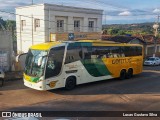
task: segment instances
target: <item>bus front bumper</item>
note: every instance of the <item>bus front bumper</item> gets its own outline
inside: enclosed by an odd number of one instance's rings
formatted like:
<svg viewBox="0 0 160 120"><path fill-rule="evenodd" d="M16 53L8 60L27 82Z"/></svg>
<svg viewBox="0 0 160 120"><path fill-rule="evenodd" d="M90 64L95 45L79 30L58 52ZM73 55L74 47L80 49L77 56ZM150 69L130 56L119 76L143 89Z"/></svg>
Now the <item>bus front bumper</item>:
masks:
<svg viewBox="0 0 160 120"><path fill-rule="evenodd" d="M44 87L42 81L37 83L30 82L24 79L24 85L30 88L43 91L44 90L46 89Z"/></svg>

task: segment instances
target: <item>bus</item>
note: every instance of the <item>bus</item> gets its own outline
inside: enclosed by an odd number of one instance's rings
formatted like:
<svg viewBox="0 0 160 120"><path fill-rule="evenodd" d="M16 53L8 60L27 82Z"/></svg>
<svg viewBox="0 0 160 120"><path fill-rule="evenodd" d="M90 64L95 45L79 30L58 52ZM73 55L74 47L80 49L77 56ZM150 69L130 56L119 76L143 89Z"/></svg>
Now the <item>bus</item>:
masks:
<svg viewBox="0 0 160 120"><path fill-rule="evenodd" d="M51 42L34 45L30 47L26 57L25 64L24 76L23 78L25 86L38 90L48 90L60 88L64 87L69 90L75 88L76 85L97 81L110 79L114 78L118 78L122 80L127 78L128 79L137 74L141 73L143 68L143 45L134 44L110 43L106 41L86 40L82 40L80 41L71 41L55 42Z"/></svg>

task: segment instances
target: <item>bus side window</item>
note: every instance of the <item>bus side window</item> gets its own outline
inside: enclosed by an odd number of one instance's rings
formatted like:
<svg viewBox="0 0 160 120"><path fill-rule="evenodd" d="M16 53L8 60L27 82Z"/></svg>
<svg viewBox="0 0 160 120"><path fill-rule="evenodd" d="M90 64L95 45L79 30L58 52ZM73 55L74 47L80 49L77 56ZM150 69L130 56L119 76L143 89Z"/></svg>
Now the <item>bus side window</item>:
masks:
<svg viewBox="0 0 160 120"><path fill-rule="evenodd" d="M108 57L111 58L113 58L113 54L112 53L108 53Z"/></svg>
<svg viewBox="0 0 160 120"><path fill-rule="evenodd" d="M83 47L84 59L91 59L92 51L91 52L92 48L90 47Z"/></svg>
<svg viewBox="0 0 160 120"><path fill-rule="evenodd" d="M84 59L91 59L91 54L89 53L84 53Z"/></svg>
<svg viewBox="0 0 160 120"><path fill-rule="evenodd" d="M72 43L68 45L66 56L65 63L66 64L77 61L82 59L82 51L81 46L77 46L73 44L75 43Z"/></svg>
<svg viewBox="0 0 160 120"><path fill-rule="evenodd" d="M121 53L121 57L125 57L125 54L123 53Z"/></svg>
<svg viewBox="0 0 160 120"><path fill-rule="evenodd" d="M120 57L125 57L125 48L124 47L120 47L120 53L119 51Z"/></svg>
<svg viewBox="0 0 160 120"><path fill-rule="evenodd" d="M136 47L136 52L137 54L135 55L140 56L142 55L142 47Z"/></svg>
<svg viewBox="0 0 160 120"><path fill-rule="evenodd" d="M79 52L79 55L82 60L83 58L83 54L81 49Z"/></svg>
<svg viewBox="0 0 160 120"><path fill-rule="evenodd" d="M118 54L116 53L114 53L113 56L114 58L118 58Z"/></svg>

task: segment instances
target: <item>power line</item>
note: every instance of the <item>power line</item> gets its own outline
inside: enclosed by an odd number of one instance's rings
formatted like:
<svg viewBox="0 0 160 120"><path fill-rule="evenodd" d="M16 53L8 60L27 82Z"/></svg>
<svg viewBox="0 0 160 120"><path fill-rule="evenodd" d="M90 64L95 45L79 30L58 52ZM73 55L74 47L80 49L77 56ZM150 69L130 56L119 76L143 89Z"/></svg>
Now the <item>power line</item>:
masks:
<svg viewBox="0 0 160 120"><path fill-rule="evenodd" d="M96 1L94 2L97 4L101 5L99 6L104 6L104 7L108 6L112 6L111 7L125 10L128 8L124 8L113 4L108 2L107 3L103 1L94 0L88 0L93 2L92 3L94 3L93 1Z"/></svg>
<svg viewBox="0 0 160 120"><path fill-rule="evenodd" d="M18 16L19 16L25 17L33 19L37 19L37 18L37 17L28 16L26 15L22 15L10 12L4 11L5 10L0 10L0 12L1 12L13 15ZM55 21L40 19L38 18L38 19L42 21L53 22L57 24L57 21ZM132 16L145 16L146 14L142 14L140 15L129 15ZM106 20L106 16L109 14L103 13L105 14L100 14L103 15L105 18L105 22ZM97 30L101 30L101 26L100 28L98 27L93 27L91 28L96 28ZM88 28L88 26L84 26L80 25L79 27L86 28L84 27ZM74 24L63 23L63 24L70 25L74 26ZM51 28L48 27L47 29L49 30ZM114 15L115 17L120 15ZM26 25L29 26L34 26L32 25ZM149 15L154 15L152 14L147 14ZM18 21L17 24L20 24ZM68 31L69 32L67 29L66 32ZM65 11L68 12L70 11ZM72 32L75 30L71 31ZM40 14L39 16L41 16ZM49 10L48 9L48 11L49 11ZM36 14L36 16L37 16L37 15ZM113 16L113 15L112 14L112 16ZM129 17L129 16L128 15L128 17Z"/></svg>
<svg viewBox="0 0 160 120"><path fill-rule="evenodd" d="M30 18L33 19L38 19L44 21L58 23L55 21L46 20L38 18L25 15L22 15L14 13L8 12L1 10L0 11L0 12L10 14L19 16L24 17ZM73 24L64 23L62 24L71 25L75 25ZM80 25L80 27L87 27L88 29L88 26L84 26ZM92 27L95 28L100 29L102 28L96 27ZM70 11L66 11L64 12L68 12ZM49 11L49 10L48 9L48 11Z"/></svg>

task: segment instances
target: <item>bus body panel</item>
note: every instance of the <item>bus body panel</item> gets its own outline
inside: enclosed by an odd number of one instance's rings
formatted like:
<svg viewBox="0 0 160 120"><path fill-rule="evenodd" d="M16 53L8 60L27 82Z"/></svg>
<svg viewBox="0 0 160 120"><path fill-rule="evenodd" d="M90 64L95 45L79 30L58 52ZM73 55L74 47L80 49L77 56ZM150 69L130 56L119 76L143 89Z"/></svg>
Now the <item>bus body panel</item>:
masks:
<svg viewBox="0 0 160 120"><path fill-rule="evenodd" d="M129 70L131 67L133 70L133 75L141 73L142 71L143 57L133 57L135 58L131 57L125 57L123 58L103 58L103 61L112 74L113 77L115 78L119 77L120 72L122 69Z"/></svg>
<svg viewBox="0 0 160 120"><path fill-rule="evenodd" d="M121 54L115 54L110 57L109 58L107 54L103 55L96 53L98 49L104 53L104 50L109 48L107 47L113 48L120 47L122 48L126 46L127 47L143 47L140 45L120 44L117 44L102 42L103 41L95 42L92 41L88 42L68 42L62 43L64 46L65 44L64 56L60 73L55 76L46 78L45 79L47 70L45 67L44 75L38 78L39 77L32 77L24 73L24 82L25 86L35 89L40 90L47 90L65 87L65 84L68 77L73 76L76 78L76 85L80 84L110 79L120 77L120 73L123 68L126 72L130 69L133 69L133 75L138 74L142 72L143 64L143 50L141 51L141 55L129 56L124 56ZM53 43L37 45L31 47L30 49L47 50L48 50L48 52L53 48L60 45L62 44L58 42ZM69 49L68 45L71 45L71 48ZM91 57L86 59L85 56L88 57ZM125 54L129 54L131 53L127 53ZM47 65L48 63L44 64ZM59 56L59 54L56 55ZM48 61L47 59L46 62Z"/></svg>
<svg viewBox="0 0 160 120"><path fill-rule="evenodd" d="M71 76L75 75L77 79L77 84L81 84L86 83L93 82L101 80L109 79L113 78L110 74L105 76L94 77L93 75L89 73L89 72L86 68L82 63L81 61L78 61L73 64L72 63L65 65L65 70L68 71L77 71L77 72L73 74L74 73L69 73L67 74L66 72L66 77L67 79L70 75ZM91 71L93 70L91 69L90 69ZM76 65L78 66L75 66Z"/></svg>

